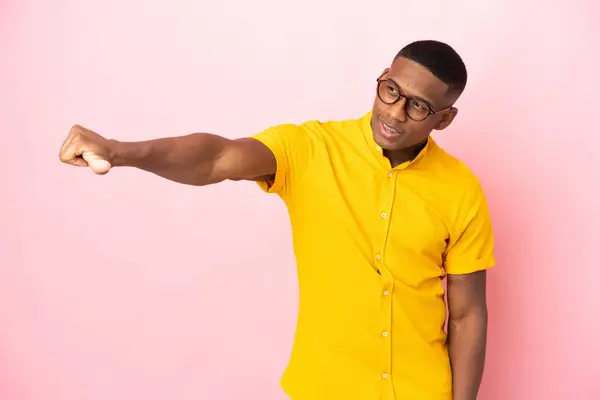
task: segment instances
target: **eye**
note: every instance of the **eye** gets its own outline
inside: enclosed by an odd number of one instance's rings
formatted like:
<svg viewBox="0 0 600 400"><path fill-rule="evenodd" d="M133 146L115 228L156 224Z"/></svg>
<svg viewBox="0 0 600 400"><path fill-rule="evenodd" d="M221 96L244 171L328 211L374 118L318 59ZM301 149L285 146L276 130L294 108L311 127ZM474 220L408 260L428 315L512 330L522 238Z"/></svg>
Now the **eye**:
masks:
<svg viewBox="0 0 600 400"><path fill-rule="evenodd" d="M398 90L394 87L392 85L388 85L387 88L388 93L395 96L398 95Z"/></svg>
<svg viewBox="0 0 600 400"><path fill-rule="evenodd" d="M410 106L415 109L419 111L423 111L428 109L428 106L424 103L418 100L412 99L410 103Z"/></svg>

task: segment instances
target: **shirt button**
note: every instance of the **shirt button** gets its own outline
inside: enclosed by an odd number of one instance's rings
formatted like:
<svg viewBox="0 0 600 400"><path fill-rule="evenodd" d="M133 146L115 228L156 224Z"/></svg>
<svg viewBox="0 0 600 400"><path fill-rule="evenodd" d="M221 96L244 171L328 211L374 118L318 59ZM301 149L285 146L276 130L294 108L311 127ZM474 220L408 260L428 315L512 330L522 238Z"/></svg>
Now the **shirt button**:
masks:
<svg viewBox="0 0 600 400"><path fill-rule="evenodd" d="M377 151L381 151L381 147L379 146L377 146L376 149Z"/></svg>
<svg viewBox="0 0 600 400"><path fill-rule="evenodd" d="M376 254L376 256L375 256L377 260L380 260L381 259L381 255L380 254Z"/></svg>
<svg viewBox="0 0 600 400"><path fill-rule="evenodd" d="M388 378L388 374L387 373L383 373L382 376L383 379L387 379Z"/></svg>
<svg viewBox="0 0 600 400"><path fill-rule="evenodd" d="M384 296L387 296L389 293L386 289L383 293Z"/></svg>
<svg viewBox="0 0 600 400"><path fill-rule="evenodd" d="M391 171L389 174L388 172L388 177L391 178L393 177L393 173Z"/></svg>
<svg viewBox="0 0 600 400"><path fill-rule="evenodd" d="M381 213L381 217L384 218L388 217L386 216L388 215L384 212L385 213Z"/></svg>
<svg viewBox="0 0 600 400"><path fill-rule="evenodd" d="M389 336L388 335L388 332L384 332L386 331L382 332L382 336L385 337Z"/></svg>

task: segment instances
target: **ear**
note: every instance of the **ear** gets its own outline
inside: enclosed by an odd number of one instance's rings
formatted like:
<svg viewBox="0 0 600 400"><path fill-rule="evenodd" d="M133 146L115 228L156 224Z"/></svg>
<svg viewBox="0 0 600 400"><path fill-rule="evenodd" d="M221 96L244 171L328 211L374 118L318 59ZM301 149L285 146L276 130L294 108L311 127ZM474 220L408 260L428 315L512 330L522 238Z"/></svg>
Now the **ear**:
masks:
<svg viewBox="0 0 600 400"><path fill-rule="evenodd" d="M442 130L448 127L452 122L456 116L458 112L458 108L453 107L447 111L443 113L442 117L435 127L433 128L436 130Z"/></svg>

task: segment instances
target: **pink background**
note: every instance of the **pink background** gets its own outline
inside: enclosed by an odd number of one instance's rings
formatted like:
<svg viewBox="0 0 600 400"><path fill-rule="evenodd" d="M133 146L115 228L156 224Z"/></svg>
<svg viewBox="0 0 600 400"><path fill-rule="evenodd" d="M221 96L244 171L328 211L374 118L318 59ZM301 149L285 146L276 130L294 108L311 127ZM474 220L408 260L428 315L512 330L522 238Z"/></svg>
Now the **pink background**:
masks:
<svg viewBox="0 0 600 400"><path fill-rule="evenodd" d="M184 187L135 170L115 170L105 177L59 164L58 150L71 125L77 122L114 138L133 140L206 131L230 137L245 136L277 123L349 118L362 115L373 104L375 80L399 48L415 39L435 38L449 42L463 55L470 72L470 84L459 105L461 112L451 128L434 136L444 147L467 162L481 178L489 198L497 239L497 266L489 276L490 329L488 359L481 400L600 399L600 261L600 168L598 164L599 8L594 2L540 1L369 1L364 0L283 2L279 0L183 1L104 0L8 1L0 1L0 191L0 400L251 399L284 400L278 382L289 355L295 327L297 287L288 220L283 204L250 183L226 183L208 188Z"/></svg>

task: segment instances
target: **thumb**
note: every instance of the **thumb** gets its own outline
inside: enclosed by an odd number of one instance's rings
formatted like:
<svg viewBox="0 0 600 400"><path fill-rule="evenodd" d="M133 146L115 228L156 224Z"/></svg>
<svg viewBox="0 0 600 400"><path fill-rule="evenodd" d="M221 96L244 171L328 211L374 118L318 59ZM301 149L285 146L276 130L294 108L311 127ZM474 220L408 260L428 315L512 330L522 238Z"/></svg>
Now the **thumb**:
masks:
<svg viewBox="0 0 600 400"><path fill-rule="evenodd" d="M97 155L92 152L87 151L82 153L81 157L86 161L91 170L95 173L99 175L103 175L109 172L112 166L110 163L103 158Z"/></svg>

